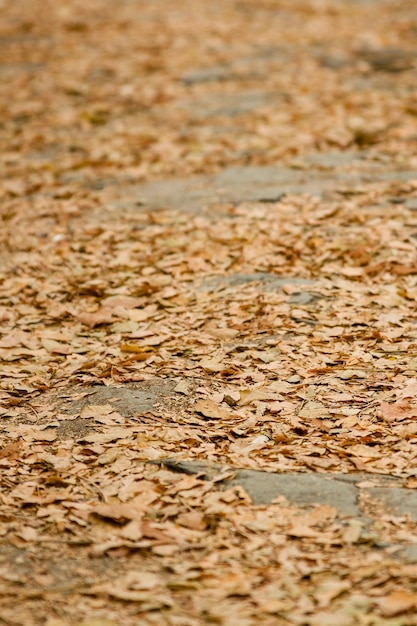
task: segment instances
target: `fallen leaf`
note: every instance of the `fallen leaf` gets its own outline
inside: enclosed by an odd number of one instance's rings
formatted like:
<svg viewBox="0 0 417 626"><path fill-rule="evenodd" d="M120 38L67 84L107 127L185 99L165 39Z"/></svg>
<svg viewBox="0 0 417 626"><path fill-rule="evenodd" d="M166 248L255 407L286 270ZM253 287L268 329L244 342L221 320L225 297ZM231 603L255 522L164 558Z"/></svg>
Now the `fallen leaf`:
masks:
<svg viewBox="0 0 417 626"><path fill-rule="evenodd" d="M141 517L138 519L134 519L126 524L123 528L121 532L121 536L129 540L134 542L138 541L143 537L142 526L142 519Z"/></svg>
<svg viewBox="0 0 417 626"><path fill-rule="evenodd" d="M41 341L43 347L50 352L54 354L60 354L64 355L68 354L70 350L69 346L54 340L46 338L42 338Z"/></svg>
<svg viewBox="0 0 417 626"><path fill-rule="evenodd" d="M158 499L158 495L155 491L147 490L138 495L128 503L99 504L90 509L90 513L106 519L110 519L121 523L125 523L129 520L140 519L143 513L149 510L149 505Z"/></svg>
<svg viewBox="0 0 417 626"><path fill-rule="evenodd" d="M12 460L17 459L19 455L19 448L20 450L22 443L18 440L16 441L11 443L7 445L0 449L0 459L6 458Z"/></svg>
<svg viewBox="0 0 417 626"><path fill-rule="evenodd" d="M381 410L382 416L385 421L390 422L400 421L413 418L417 416L417 406L412 406L409 398L404 398L394 403L389 403L385 401L381 401Z"/></svg>
<svg viewBox="0 0 417 626"><path fill-rule="evenodd" d="M120 453L119 449L113 448L115 449L111 449L97 457L97 463L101 465L107 465L112 463L118 458Z"/></svg>
<svg viewBox="0 0 417 626"><path fill-rule="evenodd" d="M130 343L122 343L120 346L121 353L122 352L135 354L135 358L138 360L145 360L149 358L154 352L152 348L148 346L140 346L136 344Z"/></svg>
<svg viewBox="0 0 417 626"><path fill-rule="evenodd" d="M134 434L132 429L120 427L115 427L113 428L108 428L102 433L97 432L83 437L83 441L94 443L99 443L103 444L118 440L118 439L133 438Z"/></svg>
<svg viewBox="0 0 417 626"><path fill-rule="evenodd" d="M197 401L194 406L194 410L204 416L210 418L214 419L218 419L225 418L229 416L228 410L222 407L219 407L216 403L209 399Z"/></svg>
<svg viewBox="0 0 417 626"><path fill-rule="evenodd" d="M295 537L306 538L314 538L318 537L319 533L308 526L300 524L296 522L292 526L288 532L288 535Z"/></svg>
<svg viewBox="0 0 417 626"><path fill-rule="evenodd" d="M384 597L377 600L377 604L383 615L389 617L394 617L417 607L417 595L406 591L393 591L393 592Z"/></svg>
<svg viewBox="0 0 417 626"><path fill-rule="evenodd" d="M100 325L112 323L114 320L113 315L113 311L108 308L102 308L95 312L82 312L77 315L78 321L90 328L93 328Z"/></svg>
<svg viewBox="0 0 417 626"><path fill-rule="evenodd" d="M220 359L216 357L212 357L212 358L207 357L200 360L200 366L205 370L209 372L219 372L225 369L225 365L224 364Z"/></svg>
<svg viewBox="0 0 417 626"><path fill-rule="evenodd" d="M334 599L338 597L343 593L351 589L351 584L349 581L333 580L327 580L313 593L318 602L318 606L321 608L327 608Z"/></svg>
<svg viewBox="0 0 417 626"><path fill-rule="evenodd" d="M175 387L174 390L175 392L185 394L183 395L188 395L190 391L190 386L188 382L189 381L182 380L184 381L180 381Z"/></svg>
<svg viewBox="0 0 417 626"><path fill-rule="evenodd" d="M365 379L366 377L366 372L362 370L356 369L347 369L337 374L338 378L343 379L341 380L361 379Z"/></svg>
<svg viewBox="0 0 417 626"><path fill-rule="evenodd" d="M84 406L80 413L80 417L88 419L90 418L93 419L107 415L114 412L114 406L110 404L103 405L88 405Z"/></svg>
<svg viewBox="0 0 417 626"><path fill-rule="evenodd" d="M184 513L180 514L177 518L177 523L185 527L193 530L197 530L201 531L206 529L207 525L204 515L202 513L195 511L191 511Z"/></svg>
<svg viewBox="0 0 417 626"><path fill-rule="evenodd" d="M363 526L361 522L357 520L349 520L348 526L344 529L342 535L342 539L344 543L352 544L356 543L360 540L363 530Z"/></svg>
<svg viewBox="0 0 417 626"><path fill-rule="evenodd" d="M371 459L376 459L381 457L381 453L378 446L369 446L362 444L357 444L349 447L348 450L349 454L360 457Z"/></svg>
<svg viewBox="0 0 417 626"><path fill-rule="evenodd" d="M299 417L307 418L324 419L329 417L329 413L327 409L321 402L315 401L307 401L298 413Z"/></svg>
<svg viewBox="0 0 417 626"><path fill-rule="evenodd" d="M117 622L113 621L113 620L100 617L92 617L91 619L87 619L77 623L76 626L119 626ZM53 623L49 624L49 619L46 626L55 626ZM56 626L67 626L63 624L56 624Z"/></svg>
<svg viewBox="0 0 417 626"><path fill-rule="evenodd" d="M28 526L24 526L17 531L16 535L22 539L27 542L35 541L38 540L38 533L36 529Z"/></svg>

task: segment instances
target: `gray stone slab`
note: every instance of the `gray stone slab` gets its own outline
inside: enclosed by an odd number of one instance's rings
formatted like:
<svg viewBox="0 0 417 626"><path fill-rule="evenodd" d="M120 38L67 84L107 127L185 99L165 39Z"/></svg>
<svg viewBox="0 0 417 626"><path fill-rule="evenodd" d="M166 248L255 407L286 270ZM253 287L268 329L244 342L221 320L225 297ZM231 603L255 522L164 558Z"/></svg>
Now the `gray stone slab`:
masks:
<svg viewBox="0 0 417 626"><path fill-rule="evenodd" d="M417 563L417 544L414 545L412 544L399 549L398 556L406 560L411 563Z"/></svg>
<svg viewBox="0 0 417 626"><path fill-rule="evenodd" d="M246 491L255 505L267 505L280 496L284 496L291 504L303 506L328 505L337 508L340 515L358 518L364 521L369 521L368 515L361 507L359 495L363 494L367 496L366 500L377 500L388 513L398 517L408 515L412 521L417 521L417 491L401 487L401 479L393 476L377 475L369 473L353 474L331 473L278 473L241 469L237 469L232 477L222 482L223 487L240 486ZM227 468L202 462L168 459L161 462L171 470L188 474L196 474L208 479L213 478Z"/></svg>
<svg viewBox="0 0 417 626"><path fill-rule="evenodd" d="M190 85L214 82L220 82L228 80L233 80L236 76L230 65L225 64L209 67L196 69L189 72L182 76L180 80L186 85Z"/></svg>
<svg viewBox="0 0 417 626"><path fill-rule="evenodd" d="M414 50L407 50L403 48L389 46L376 49L366 49L360 50L356 53L359 58L367 62L374 71L389 72L401 72L415 67L416 63L417 55Z"/></svg>
<svg viewBox="0 0 417 626"><path fill-rule="evenodd" d="M326 153L315 153L307 155L301 160L308 165L316 166L328 169L332 169L337 167L341 167L354 165L363 165L369 154L367 151L339 150L333 150ZM372 161L366 161L366 166L372 165Z"/></svg>
<svg viewBox="0 0 417 626"><path fill-rule="evenodd" d="M405 202L405 207L410 210L413 211L417 211L417 198L411 198Z"/></svg>
<svg viewBox="0 0 417 626"><path fill-rule="evenodd" d="M365 489L371 497L383 503L384 509L396 516L400 516L405 515L410 517L413 521L417 521L417 490L395 487L374 487L374 488Z"/></svg>
<svg viewBox="0 0 417 626"><path fill-rule="evenodd" d="M357 502L358 492L355 484L339 480L333 475L328 476L320 474L274 474L245 470L240 470L230 484L241 485L250 496L254 504L268 504L278 496L285 496L289 502L298 505L313 505L322 504L336 507L341 515L358 517L362 514Z"/></svg>
<svg viewBox="0 0 417 626"><path fill-rule="evenodd" d="M256 54L236 58L227 63L220 64L208 67L197 68L183 75L180 80L183 84L188 86L206 83L230 81L237 81L250 78L256 78L261 79L270 72L270 66L278 63L281 64L288 61L295 50L281 47L268 47L258 51Z"/></svg>
<svg viewBox="0 0 417 626"><path fill-rule="evenodd" d="M368 48L363 48L355 51L354 54L350 54L345 51L320 49L313 51L314 56L325 66L336 70L348 66L355 66L359 61L368 63L371 72L377 72L394 73L403 72L412 69L416 66L417 55L415 51L393 46L387 46L375 49ZM380 0L360 0L363 4L365 1L368 3L375 2Z"/></svg>
<svg viewBox="0 0 417 626"><path fill-rule="evenodd" d="M254 504L267 504L280 495L284 495L292 504L303 505L324 504L336 507L341 515L360 517L365 516L358 503L359 487L361 492L378 501L387 513L398 517L406 515L413 521L417 521L417 491L401 487L401 480L395 477L385 476L376 476L372 474L271 474L263 472L239 470L231 483L241 485L248 493ZM357 485L365 480L373 482L376 487L362 487Z"/></svg>
<svg viewBox="0 0 417 626"><path fill-rule="evenodd" d="M357 176L333 173L331 177L321 172L309 170L300 170L289 168L282 168L270 166L236 166L225 169L216 176L213 182L220 195L230 196L226 199L239 202L248 201L273 202L278 201L286 194L304 194L321 196L324 191L329 188L355 181L358 185L361 179Z"/></svg>
<svg viewBox="0 0 417 626"><path fill-rule="evenodd" d="M92 419L87 412L83 413L84 409L90 406L97 406L110 405L117 414L126 419L135 421L139 420L157 405L171 405L176 395L173 391L176 382L163 379L150 379L152 380L120 385L95 385L89 388L78 386L66 391L62 396L61 393L46 395L43 400L47 406L55 405L58 418L51 414L38 422L45 426L49 424L56 429L57 434L61 439L74 438L79 439L95 430L100 430L101 424L99 420ZM109 411L103 410L103 416L107 415Z"/></svg>
<svg viewBox="0 0 417 626"><path fill-rule="evenodd" d="M288 194L305 194L318 197L340 190L345 191L355 187L378 182L405 181L417 178L417 170L385 171L382 164L380 170L367 171L365 165L354 172L326 171L310 169L302 170L290 168L266 166L254 166L228 167L218 174L210 176L194 176L187 179L172 179L123 188L119 200L110 204L114 209L123 208L145 208L175 209L187 212L199 212L204 208L220 203L229 202L236 204L244 202L277 202Z"/></svg>
<svg viewBox="0 0 417 626"><path fill-rule="evenodd" d="M208 119L214 117L235 117L242 114L253 111L270 103L274 100L272 93L261 91L243 91L236 94L212 94L186 100L177 104L178 107L187 111L196 119Z"/></svg>
<svg viewBox="0 0 417 626"><path fill-rule="evenodd" d="M285 285L291 284L294 285L311 286L317 283L311 280L295 277L280 276L270 273L259 272L251 274L236 273L232 274L212 277L203 280L197 288L197 292L213 292L227 288L258 282L260 287L263 291L274 291L279 290ZM308 301L313 301L309 297Z"/></svg>
<svg viewBox="0 0 417 626"><path fill-rule="evenodd" d="M310 292L304 291L306 292L301 292L295 293L290 296L288 300L289 303L299 306L305 306L313 303L323 298L321 295Z"/></svg>
<svg viewBox="0 0 417 626"><path fill-rule="evenodd" d="M139 386L127 385L122 387L112 386L95 386L91 388L91 392L77 405L77 409L90 405L112 404L123 416L127 417L149 411L161 397L165 397L172 389L173 385L168 383L158 383L151 385L147 384Z"/></svg>

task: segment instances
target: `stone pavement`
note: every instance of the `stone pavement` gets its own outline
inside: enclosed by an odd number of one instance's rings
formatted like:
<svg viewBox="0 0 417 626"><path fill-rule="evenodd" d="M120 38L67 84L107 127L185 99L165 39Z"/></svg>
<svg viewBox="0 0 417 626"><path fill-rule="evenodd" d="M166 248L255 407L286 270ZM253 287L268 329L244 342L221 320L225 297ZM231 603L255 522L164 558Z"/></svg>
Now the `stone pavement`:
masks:
<svg viewBox="0 0 417 626"><path fill-rule="evenodd" d="M119 186L109 181L104 184L103 192L108 212L126 211L173 210L194 214L204 213L214 220L219 216L228 219L223 205L245 203L275 203L287 196L309 196L329 201L366 192L376 186L390 189L405 182L417 180L417 169L411 169L407 163L393 162L382 154L359 146L348 150L333 149L323 153L312 153L289 162L287 167L252 165L227 166L218 173L211 175L196 175L186 178L170 178L151 183ZM363 540L379 545L377 534L372 534L372 524L382 510L394 516L407 516L417 523L417 493L404 487L400 478L370 474L278 474L234 468L233 476L222 481L222 485L238 485L245 489L255 504L267 504L283 495L291 503L308 506L318 504L336 506L339 515L363 525ZM240 114L259 109L271 102L272 95L266 91L247 91L243 89L231 95L223 94L191 98L181 105L194 120L212 120L212 132L231 133L238 132L238 122L234 121ZM244 274L237 273L205 279L194 286L198 292L210 292L252 282L262 291L279 291L283 285L298 285L300 290L291 295L293 304L307 304L321 297L314 293L315 281L266 273ZM261 74L265 70L264 55L238 60L232 64L197 69L181 77L184 84L190 87L199 84L233 82L237 84L246 77ZM369 51L360 53L373 70L368 84L383 91L391 87L394 74L413 68L416 60L414 55L400 49L388 49L380 53ZM172 395L172 389L147 386L146 399L127 387L111 389L111 394L120 400L117 405L129 414L149 409L153 402L164 400L164 394ZM212 477L228 468L184 460L166 459L167 467L173 471ZM323 65L336 69L354 62L341 55L320 56ZM405 199L395 193L386 197L386 206L402 203L411 211L417 210L417 199ZM411 561L417 561L417 547L392 545L392 552ZM265 54L276 62L284 62L289 51L276 49ZM230 119L229 126L215 128L218 117ZM110 391L98 388L96 393L104 400ZM357 89L368 87L358 81Z"/></svg>
<svg viewBox="0 0 417 626"><path fill-rule="evenodd" d="M369 473L346 474L342 473L278 473L245 469L187 459L182 453L179 458L171 457L148 461L165 467L170 471L197 476L205 480L214 480L219 489L237 486L243 488L255 505L267 505L282 498L289 503L307 508L316 505L335 507L341 520L348 525L357 525L360 529L360 541L373 547L388 550L394 557L417 563L417 545L388 543L380 539L373 525L382 514L400 518L405 516L417 523L417 492L404 486L404 481L399 477ZM73 438L79 443L96 442L100 428L89 415L89 409L105 408L110 405L131 424L135 422L142 423L153 410L172 406L178 399L173 381L161 379L122 385L94 386L87 390L80 386L65 394L56 396L58 413L62 417L58 425L55 420L42 419L38 424L44 429L53 428L61 439ZM51 403L51 396L47 394L43 401L46 406ZM182 400L181 407L186 409L190 401Z"/></svg>
<svg viewBox="0 0 417 626"><path fill-rule="evenodd" d="M417 179L417 171L388 164L374 155L361 151L352 152L332 151L327 154L313 155L297 162L294 167L250 166L228 167L218 174L210 176L196 176L186 179L173 179L135 186L124 186L118 193L119 198L109 204L114 209L175 209L195 213L200 212L204 207L216 213L215 207L222 203L238 204L244 202L276 202L288 195L308 195L328 200L340 198L341 196L358 193L358 189L378 183L398 183ZM392 198L392 202L396 203L396 198Z"/></svg>
<svg viewBox="0 0 417 626"><path fill-rule="evenodd" d="M64 3L34 2L36 21L28 17L29 0L0 1L0 39L6 52L0 60L0 79L13 86L0 95L0 134L6 146L0 160L5 173L0 189L4 235L0 255L10 266L0 310L2 348L9 406L0 408L1 522L0 578L4 587L0 623L27 626L198 626L203 623L245 626L410 626L416 624L417 537L416 388L417 359L415 333L417 219L416 92L417 52L417 11L412 0L232 0L222 3L188 0L68 0ZM299 519L317 516L317 532L290 521Z"/></svg>
<svg viewBox="0 0 417 626"><path fill-rule="evenodd" d="M97 189L109 213L172 210L195 214L204 212L215 220L218 216L227 217L223 209L224 205L247 203L275 203L287 196L309 196L329 201L366 192L376 186L390 189L403 183L417 180L417 171L399 159L394 164L389 157L366 147L373 142L363 128L356 147L309 154L289 160L286 166L256 165L227 165L216 174L167 179L143 184L122 184L116 179L89 182L76 173L80 185ZM267 504L282 496L292 503L307 506L318 504L336 506L340 516L363 525L363 540L379 545L377 536L372 534L372 525L381 509L395 516L408 516L417 523L417 493L402 486L401 478L371 474L310 473L300 474L279 474L235 468L233 476L222 481L222 485L238 485L245 489L255 504ZM234 62L196 69L183 75L180 80L190 91L189 98L176 105L188 114L192 123L207 122L212 133L226 136L239 133L239 115L258 111L276 101L280 96L267 90L246 90L245 79L265 76L266 68L286 62L291 51L278 47L249 57L237 58ZM398 73L405 72L415 67L416 57L412 52L395 48L388 48L382 51L362 50L351 56L343 52L326 54L316 50L309 51L323 66L335 70L366 61L372 71L366 79L353 78L357 90L376 89L382 93L391 89ZM120 414L130 418L150 411L156 403L172 402L173 386L161 379L144 385L103 387L93 388L89 396L80 403L70 399L71 411L81 410L87 406L114 402ZM194 286L196 291L208 293L252 282L262 291L279 291L284 284L298 286L299 290L291 295L290 303L305 305L320 298L314 291L315 281L263 272L251 274L238 273L204 279ZM183 459L179 461L166 459L168 469L205 476L220 473L222 468ZM93 430L92 420L78 419L60 423L58 431L61 437L75 436L81 441ZM191 96L191 88L209 83L213 85L235 84L234 92ZM386 195L386 206L402 203L411 211L417 210L417 198L405 199L400 194ZM417 562L417 548L392 545L392 552ZM74 176L62 175L62 182L74 181Z"/></svg>

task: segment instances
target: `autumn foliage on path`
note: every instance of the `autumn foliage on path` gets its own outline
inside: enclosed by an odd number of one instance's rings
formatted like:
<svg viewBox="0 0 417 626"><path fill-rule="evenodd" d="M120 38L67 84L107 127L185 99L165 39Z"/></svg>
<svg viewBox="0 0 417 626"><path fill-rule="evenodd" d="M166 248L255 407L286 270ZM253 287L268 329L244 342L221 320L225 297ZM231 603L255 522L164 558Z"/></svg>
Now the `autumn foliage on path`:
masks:
<svg viewBox="0 0 417 626"><path fill-rule="evenodd" d="M417 179L416 128L417 14L414 2L303 0L148 1L122 0L0 0L0 578L0 624L7 626L197 626L204 623L231 626L404 626L417 624L416 517L362 495L379 478L390 478L412 497L416 488L417 386ZM233 479L237 468L283 473L363 475L359 517L344 516L331 504L296 506L283 496L258 506ZM165 460L207 464L211 471L180 472ZM264 195L261 185L276 178L280 193Z"/></svg>

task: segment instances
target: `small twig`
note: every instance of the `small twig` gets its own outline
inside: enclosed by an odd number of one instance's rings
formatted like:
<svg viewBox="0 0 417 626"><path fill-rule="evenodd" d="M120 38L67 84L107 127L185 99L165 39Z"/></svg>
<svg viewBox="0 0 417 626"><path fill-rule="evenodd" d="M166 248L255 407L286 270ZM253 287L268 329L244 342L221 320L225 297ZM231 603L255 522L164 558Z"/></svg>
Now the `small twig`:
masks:
<svg viewBox="0 0 417 626"><path fill-rule="evenodd" d="M37 417L39 416L38 412L36 410L30 403L31 402L26 402L26 404L29 408L35 415Z"/></svg>
<svg viewBox="0 0 417 626"><path fill-rule="evenodd" d="M80 476L76 476L76 479L81 482L85 484L91 491L91 487L98 493L99 497L103 502L107 502L106 498L99 486L85 478ZM68 472L69 475L74 476L74 475Z"/></svg>
<svg viewBox="0 0 417 626"><path fill-rule="evenodd" d="M295 409L295 413L297 417L305 405L307 401L305 398L303 398L300 404L300 406Z"/></svg>

